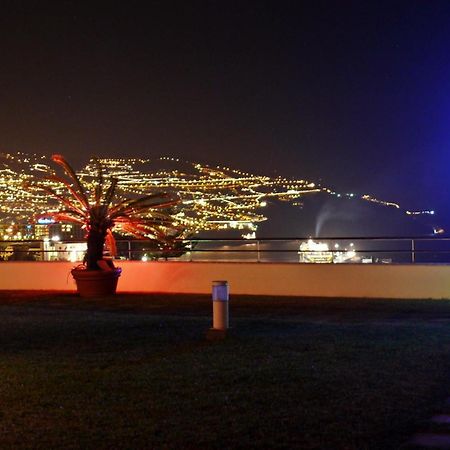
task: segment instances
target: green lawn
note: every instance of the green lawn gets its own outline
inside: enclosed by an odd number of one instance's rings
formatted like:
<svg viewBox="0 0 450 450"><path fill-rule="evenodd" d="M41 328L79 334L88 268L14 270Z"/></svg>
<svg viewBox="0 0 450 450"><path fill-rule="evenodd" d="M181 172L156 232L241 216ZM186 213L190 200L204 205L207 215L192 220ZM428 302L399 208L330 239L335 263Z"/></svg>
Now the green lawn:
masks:
<svg viewBox="0 0 450 450"><path fill-rule="evenodd" d="M202 296L122 295L107 299L85 300L66 294L5 293L0 293L0 449L59 448L108 449L131 448L174 449L243 448L328 449L396 449L424 424L432 414L444 412L446 399L450 394L450 301L400 301L303 299L232 297L230 303L232 331L224 342L208 342L203 338L210 323L211 300Z"/></svg>

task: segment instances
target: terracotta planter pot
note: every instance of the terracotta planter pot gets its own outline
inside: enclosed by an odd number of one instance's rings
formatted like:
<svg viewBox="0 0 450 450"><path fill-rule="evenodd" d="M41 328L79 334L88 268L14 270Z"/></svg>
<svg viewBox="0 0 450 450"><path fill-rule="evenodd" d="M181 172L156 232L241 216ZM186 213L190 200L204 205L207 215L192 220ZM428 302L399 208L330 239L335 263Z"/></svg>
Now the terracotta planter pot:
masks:
<svg viewBox="0 0 450 450"><path fill-rule="evenodd" d="M114 295L116 291L118 280L122 270L121 268L116 268L109 271L97 270L73 269L71 272L76 282L78 294L82 297L93 297L110 295Z"/></svg>

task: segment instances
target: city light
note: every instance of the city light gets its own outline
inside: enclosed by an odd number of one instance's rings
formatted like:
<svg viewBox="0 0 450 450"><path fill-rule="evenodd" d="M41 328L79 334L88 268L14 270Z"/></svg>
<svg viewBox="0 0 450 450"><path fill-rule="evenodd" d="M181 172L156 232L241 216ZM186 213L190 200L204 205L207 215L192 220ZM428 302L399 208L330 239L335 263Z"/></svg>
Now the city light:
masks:
<svg viewBox="0 0 450 450"><path fill-rule="evenodd" d="M186 229L181 238L194 235L203 231L226 230L238 230L244 237L254 236L259 224L268 219L261 211L271 199L286 202L294 206L302 206L303 196L320 193L354 201L358 199L397 209L410 216L435 214L433 210L414 211L404 210L396 202L380 200L367 194L359 196L353 193L340 193L307 180L258 175L218 165L214 167L202 163L185 161L173 157L165 156L153 159L133 158L115 158L99 159L105 171L104 176L118 178L118 197L132 198L163 191L177 193L181 199L181 206L171 212L177 223ZM56 210L57 206L37 185L45 185L56 192L63 192L64 187L54 176L54 169L50 161L43 155L16 153L0 153L0 219L3 224L2 231L3 239L43 238L44 230L35 227L24 232L16 225L30 223L47 228L52 222L45 214ZM92 159L78 174L89 190L88 194L94 194L97 166Z"/></svg>
<svg viewBox="0 0 450 450"><path fill-rule="evenodd" d="M181 199L181 206L172 212L178 224L185 228L184 237L203 231L226 230L233 229L252 236L261 222L268 218L258 211L267 205L267 199L277 199L289 202L300 199L303 195L321 192L321 188L305 180L293 180L280 177L272 178L219 166L213 167L204 164L187 162L174 157L162 157L154 160L134 158L99 159L105 170L104 177L114 177L118 179L118 197L139 197L157 191L177 192ZM38 188L37 184L46 185L56 192L61 192L63 187L54 176L54 171L50 162L44 156L18 154L0 154L4 164L0 171L0 185L4 188L0 193L0 213L4 221L13 219L23 223L51 224L45 214L55 210L56 206L43 191ZM84 184L88 186L90 195L94 193L97 168L95 163L92 159L88 165L78 172Z"/></svg>

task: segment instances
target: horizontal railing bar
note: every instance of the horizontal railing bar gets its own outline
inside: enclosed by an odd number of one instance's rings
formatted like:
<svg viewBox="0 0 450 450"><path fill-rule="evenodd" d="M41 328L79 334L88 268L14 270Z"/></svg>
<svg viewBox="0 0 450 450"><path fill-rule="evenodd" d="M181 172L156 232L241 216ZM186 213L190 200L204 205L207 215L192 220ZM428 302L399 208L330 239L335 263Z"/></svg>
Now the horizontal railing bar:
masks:
<svg viewBox="0 0 450 450"><path fill-rule="evenodd" d="M250 239L234 238L196 238L174 239L178 242L239 242L243 243L285 241L306 241L310 240L331 241L407 241L450 241L450 237L423 237L425 236L409 237L390 236L388 237L376 236L374 237L285 237L279 237L257 238ZM58 241L48 241L36 239L25 239L15 240L11 239L9 240L0 240L0 243L12 244L25 243L41 243L45 242L54 243L85 243L86 241L82 239L66 239ZM116 239L116 243L141 242L146 242L146 239Z"/></svg>
<svg viewBox="0 0 450 450"><path fill-rule="evenodd" d="M186 250L186 253L206 252L213 253L287 253L299 253L306 254L317 253L319 254L324 253L328 254L335 253L333 254L346 253L341 251L335 251L307 250L303 251L292 249L269 249L265 250L259 249L203 249L194 249L190 250ZM412 251L409 249L399 249L389 250L384 249L380 250L351 250L355 253L405 253L409 254L414 253L429 253L434 254L439 253L450 254L450 250L416 250ZM142 250L132 250L132 252L142 252ZM156 253L160 250L153 250ZM125 249L124 252L128 252Z"/></svg>
<svg viewBox="0 0 450 450"><path fill-rule="evenodd" d="M186 260L193 261L210 260L216 255L215 259L228 261L251 260L266 262L284 259L292 263L301 261L305 255L310 255L311 259L327 259L326 263L361 263L366 258L378 261L379 258L386 258L393 262L409 259L411 264L434 260L450 262L450 249L446 242L450 242L450 237L418 237L376 236L374 237L332 237L312 238L306 237L284 238L280 237L248 239L238 238L204 238L176 239L175 242L181 243L180 248L152 248L154 241L139 239L117 239L118 258L133 260L144 258L159 260L160 258L171 259L182 257ZM66 259L70 256L80 260L86 252L86 248L64 248L64 245L77 244L86 244L85 239L67 239L55 240L31 239L29 240L0 240L0 260L33 260ZM311 240L328 244L326 249L300 249L300 243ZM346 259L345 261L328 261L328 259ZM356 257L353 262L347 252ZM333 246L333 242L342 244ZM307 261L311 263L321 261ZM369 248L373 246L380 248Z"/></svg>
<svg viewBox="0 0 450 450"><path fill-rule="evenodd" d="M219 249L189 249L184 251L184 253L289 253L308 254L315 253L336 254L345 254L345 251L334 250L306 250L284 249ZM398 253L445 254L450 254L450 250L421 250L389 249L367 250L351 250L355 253ZM81 253L85 253L85 250L50 250L30 249L26 250L16 249L13 253L26 253L30 252L39 253L68 253L72 252ZM146 251L145 249L131 250L124 249L118 253L141 253ZM164 253L164 250L153 249L151 253ZM12 253L12 250L4 250L0 249L0 253Z"/></svg>
<svg viewBox="0 0 450 450"><path fill-rule="evenodd" d="M193 238L179 239L182 241L238 241L246 242L257 241L291 241L298 240L307 241L311 239L315 241L320 240L327 240L325 241L334 240L404 240L408 241L415 240L450 240L450 237L447 238L443 237L435 237L419 236L415 237L395 236L390 236L386 237L380 236L376 236L374 237L276 237L241 239L243 238Z"/></svg>

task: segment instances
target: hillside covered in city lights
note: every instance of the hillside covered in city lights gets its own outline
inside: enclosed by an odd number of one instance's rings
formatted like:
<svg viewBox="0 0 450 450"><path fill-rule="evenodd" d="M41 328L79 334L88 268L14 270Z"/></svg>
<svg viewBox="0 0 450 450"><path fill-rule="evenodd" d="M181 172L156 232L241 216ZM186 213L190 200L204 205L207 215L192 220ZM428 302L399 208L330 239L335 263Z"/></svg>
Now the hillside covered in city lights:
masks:
<svg viewBox="0 0 450 450"><path fill-rule="evenodd" d="M235 230L243 237L249 238L254 237L259 225L268 220L267 205L276 203L298 209L302 207L305 198L320 194L337 198L357 199L361 201L398 210L402 214L413 216L425 214L433 215L435 211L405 211L395 202L379 200L368 194L339 193L332 189L304 179L292 179L257 175L224 166L215 166L186 161L173 157L161 157L153 159L143 158L101 159L105 178L114 177L118 179L118 197L137 197L151 193L164 191L178 193L182 203L172 212L185 230L184 237L202 232ZM23 236L23 230L16 233L10 224L34 225L44 215L55 208L46 193L39 189L37 185L44 184L58 191L64 188L55 181L44 178L54 173L55 167L49 158L43 155L19 153L0 153L0 215L4 238L34 238L32 228L27 236ZM93 193L95 185L97 167L93 158L86 166L77 172Z"/></svg>

